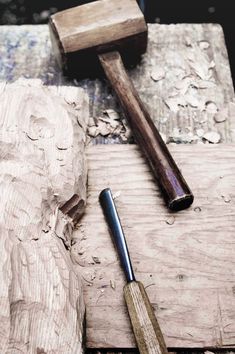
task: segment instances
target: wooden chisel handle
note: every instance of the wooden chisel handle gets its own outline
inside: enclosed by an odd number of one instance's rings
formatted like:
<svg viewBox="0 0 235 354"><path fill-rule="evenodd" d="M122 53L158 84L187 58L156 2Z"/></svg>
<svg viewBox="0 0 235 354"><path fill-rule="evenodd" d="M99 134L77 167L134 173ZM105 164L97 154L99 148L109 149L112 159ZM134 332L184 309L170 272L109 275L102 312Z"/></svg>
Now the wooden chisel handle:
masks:
<svg viewBox="0 0 235 354"><path fill-rule="evenodd" d="M181 210L190 206L193 201L193 195L163 140L151 118L126 72L119 53L115 51L102 54L99 54L99 58L105 73L118 97L132 129L133 134L138 144L146 157L154 175L158 182L162 191L168 207L172 210Z"/></svg>
<svg viewBox="0 0 235 354"><path fill-rule="evenodd" d="M124 285L124 295L128 310L129 315L132 325L138 348L141 354L166 354L168 353L164 339L160 328L157 320L154 313L153 309L143 285L141 282L133 281Z"/></svg>

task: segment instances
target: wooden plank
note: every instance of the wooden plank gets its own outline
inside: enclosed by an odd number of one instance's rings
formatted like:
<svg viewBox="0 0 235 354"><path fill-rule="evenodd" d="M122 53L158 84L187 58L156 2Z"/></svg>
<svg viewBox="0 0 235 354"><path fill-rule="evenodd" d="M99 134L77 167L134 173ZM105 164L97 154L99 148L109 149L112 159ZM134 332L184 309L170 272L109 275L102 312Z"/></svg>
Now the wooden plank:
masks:
<svg viewBox="0 0 235 354"><path fill-rule="evenodd" d="M131 71L131 75L143 101L147 105L153 119L166 141L174 141L181 143L199 142L203 140L202 136L208 132L215 131L221 135L221 142L227 142L234 141L234 137L231 133L230 127L232 119L227 111L230 103L234 98L234 92L225 42L221 26L214 24L185 24L169 25L149 24L148 50L142 61L140 66ZM55 59L52 53L49 37L48 27L44 25L36 26L1 26L0 39L0 79L13 81L21 76L41 78L46 84L68 84L68 79L62 75L61 71L55 63ZM70 85L79 85L86 89L90 97L90 112L95 119L104 116L103 111L110 108L116 110L122 121L123 115L110 89L103 80L89 80L77 81L70 81ZM215 122L214 118L217 108L219 116L225 115L225 121L220 123ZM100 143L107 142L106 138L100 136L95 140ZM122 141L119 136L115 136L115 141Z"/></svg>
<svg viewBox="0 0 235 354"><path fill-rule="evenodd" d="M235 165L234 155L235 145L182 146L170 146L172 152L195 193L195 202L190 209L176 213L171 213L166 210L158 189L137 148L130 145L121 145L97 146L90 148L88 152L89 170L88 201L86 213L75 233L76 243L72 248L73 259L82 273L84 280L84 292L87 309L87 348L134 348L135 344L123 298L124 277L98 202L99 192L106 187L111 187L114 194L120 192L116 202L125 232L137 279L143 282L155 310L168 346L172 348L204 348L209 347L226 348L235 346L234 312L235 304L234 290L235 278L234 265L235 189L234 175Z"/></svg>
<svg viewBox="0 0 235 354"><path fill-rule="evenodd" d="M1 259L0 264L0 353L80 353L82 345L84 306L81 285L81 280L72 263L68 249L71 242L71 235L78 209L86 203L86 173L84 153L86 123L88 119L88 98L82 89L61 87L42 87L41 82L29 80L10 85L0 84L0 153L1 157L0 194L1 198L0 213L0 227L1 231L0 244ZM74 194L80 197L70 200ZM64 203L63 214L60 208Z"/></svg>

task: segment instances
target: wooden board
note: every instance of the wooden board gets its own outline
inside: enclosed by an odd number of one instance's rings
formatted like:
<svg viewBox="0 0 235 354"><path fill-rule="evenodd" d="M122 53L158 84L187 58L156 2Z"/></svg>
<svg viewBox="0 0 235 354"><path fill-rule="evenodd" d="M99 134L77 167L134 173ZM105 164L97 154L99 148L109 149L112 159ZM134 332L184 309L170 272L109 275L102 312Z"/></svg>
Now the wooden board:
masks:
<svg viewBox="0 0 235 354"><path fill-rule="evenodd" d="M175 141L179 143L186 143L202 141L202 135L210 131L217 131L221 136L221 142L234 142L234 134L231 135L230 125L232 121L230 113L230 104L234 98L234 91L227 52L222 27L217 24L173 24L169 25L157 24L148 24L148 49L140 65L131 71L130 74L141 96L143 102L147 105L153 119L166 141ZM41 78L44 83L56 85L68 83L68 78L62 75L61 69L56 65L50 42L48 25L25 25L23 26L1 26L0 39L0 80L8 80L13 81L20 77ZM115 97L104 80L93 80L88 79L80 81L69 80L69 85L78 85L86 89L90 97L90 115L96 119L104 116L103 111L111 108L118 112L121 120L124 116ZM225 121L220 123L215 122L214 117L216 108L219 114L225 114ZM169 99L177 96L177 102L183 104L174 106L172 101L169 109ZM100 143L107 142L107 137L98 136L95 140ZM157 76L163 78L154 81L151 76L157 69ZM188 104L184 102L183 95L187 96ZM114 140L122 141L119 135Z"/></svg>
<svg viewBox="0 0 235 354"><path fill-rule="evenodd" d="M73 259L82 271L84 282L84 291L87 315L87 348L107 347L112 348L134 348L135 344L123 298L122 288L124 284L123 274L98 202L99 192L106 187L111 187L114 195L119 192L116 202L125 232L137 279L143 282L157 315L168 346L172 348L202 348L211 347L222 348L235 347L235 273L234 269L235 253L234 243L235 215L235 182L234 178L235 166L235 145L169 146L172 152L181 167L195 194L195 202L190 209L174 214L166 210L158 189L137 148L132 145L91 147L88 152L89 170L88 201L86 213L74 235L77 242L72 248Z"/></svg>
<svg viewBox="0 0 235 354"><path fill-rule="evenodd" d="M88 100L84 90L70 87L43 87L40 81L22 80L14 84L0 84L0 164L1 168L0 181L0 228L1 232L0 243L0 352L8 354L27 353L44 353L73 354L82 352L83 325L85 309L80 278L71 261L69 247L71 243L72 233L78 210L82 213L86 199L86 185L87 175L84 150L86 125L88 118ZM78 196L71 200L72 195Z"/></svg>

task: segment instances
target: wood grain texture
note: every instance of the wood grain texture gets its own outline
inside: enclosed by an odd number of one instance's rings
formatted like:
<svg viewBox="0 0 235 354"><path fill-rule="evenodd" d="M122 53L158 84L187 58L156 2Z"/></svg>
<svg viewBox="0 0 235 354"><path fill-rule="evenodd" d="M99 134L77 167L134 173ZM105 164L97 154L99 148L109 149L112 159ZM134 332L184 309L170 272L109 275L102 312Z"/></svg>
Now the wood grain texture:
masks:
<svg viewBox="0 0 235 354"><path fill-rule="evenodd" d="M229 142L234 141L234 134L231 134L231 128L232 116L228 114L225 121L220 123L215 122L213 110L205 109L201 111L199 107L185 106L177 106L176 113L165 104L171 94L175 92L182 96L181 91L187 89L187 82L189 86L189 93L200 102L213 101L218 109L219 114L234 100L234 92L229 64L222 27L215 24L180 24L174 25L148 24L148 46L147 51L142 60L141 65L131 70L130 74L139 93L158 129L166 142L175 141L179 143L194 143L204 141L202 134L211 131L217 131L221 136L221 142ZM46 84L68 84L68 78L62 75L61 70L55 63L55 58L52 53L48 27L44 25L33 26L26 25L24 26L1 26L0 39L0 62L1 66L0 79L12 81L23 76L34 78L41 78ZM125 119L115 97L106 83L100 80L87 80L77 81L69 80L70 85L79 85L86 89L90 97L90 111L92 116L98 119L103 116L103 111L110 108L118 112L121 120ZM212 76L207 80L202 80L195 71L195 58ZM163 69L164 74L162 79L157 81L152 80L151 76L153 69ZM100 143L107 142L108 138L99 136L94 140ZM119 136L113 136L113 141L123 141ZM216 65L208 70L211 62ZM175 85L180 89L175 91ZM203 132L197 131L203 128ZM187 76L184 81L183 76Z"/></svg>
<svg viewBox="0 0 235 354"><path fill-rule="evenodd" d="M188 208L193 203L193 195L185 180L152 120L149 114L139 96L123 65L121 57L119 53L115 51L99 55L100 61L108 79L114 90L121 104L131 128L136 141L144 154L155 178L159 184L166 202L167 207L174 211Z"/></svg>
<svg viewBox="0 0 235 354"><path fill-rule="evenodd" d="M136 146L99 146L91 147L88 152L89 178L87 209L79 230L75 232L77 242L72 248L72 255L83 275L84 281L84 294L87 307L87 348L135 348L135 343L122 293L125 280L98 201L99 192L106 187L111 187L114 196L120 194L115 200L126 236L136 278L142 282L155 309L158 320L168 347L173 348L202 348L211 347L224 348L235 347L234 315L235 302L234 291L235 282L234 263L234 229L235 225L234 186L234 145L222 145L170 146L171 150L195 192L194 206L178 213L169 213L165 208L159 192Z"/></svg>
<svg viewBox="0 0 235 354"><path fill-rule="evenodd" d="M141 354L166 354L168 353L164 339L160 328L154 313L153 307L150 303L147 295L143 285L141 282L133 281L125 285L124 290L124 295L133 329L138 348Z"/></svg>
<svg viewBox="0 0 235 354"><path fill-rule="evenodd" d="M80 353L82 349L84 306L80 278L71 261L69 249L71 244L74 221L69 212L64 214L59 208L74 195L79 195L79 199L86 203L86 182L87 176L84 152L85 134L88 117L88 98L82 89L63 87L42 87L41 82L30 80L23 80L11 85L2 83L0 87L0 150L1 160L0 193L1 197L0 214L0 250L1 254L0 269L1 284L0 291L0 352L9 354L24 353L34 354L39 353ZM75 205L80 205L77 198Z"/></svg>

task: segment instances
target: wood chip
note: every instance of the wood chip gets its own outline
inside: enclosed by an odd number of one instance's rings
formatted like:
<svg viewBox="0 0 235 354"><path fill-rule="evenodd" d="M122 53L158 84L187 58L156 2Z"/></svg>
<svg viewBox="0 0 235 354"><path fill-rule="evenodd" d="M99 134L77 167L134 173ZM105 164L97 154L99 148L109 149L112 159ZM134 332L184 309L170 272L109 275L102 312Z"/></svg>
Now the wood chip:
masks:
<svg viewBox="0 0 235 354"><path fill-rule="evenodd" d="M111 109L107 109L102 112L110 117L109 118L116 120L119 120L120 119L120 115L115 110Z"/></svg>
<svg viewBox="0 0 235 354"><path fill-rule="evenodd" d="M158 81L164 79L166 74L164 69L162 68L156 68L152 70L151 75L150 75L153 81Z"/></svg>
<svg viewBox="0 0 235 354"><path fill-rule="evenodd" d="M227 120L229 114L228 109L228 107L226 107L222 109L215 114L214 118L215 122L219 123L223 122Z"/></svg>
<svg viewBox="0 0 235 354"><path fill-rule="evenodd" d="M210 46L209 42L205 40L203 40L199 42L199 46L201 50L205 50L209 48Z"/></svg>
<svg viewBox="0 0 235 354"><path fill-rule="evenodd" d="M231 197L228 195L222 195L222 197L225 203L230 203L231 201Z"/></svg>
<svg viewBox="0 0 235 354"><path fill-rule="evenodd" d="M173 216L171 216L167 218L165 222L169 225L173 225L175 221L175 217Z"/></svg>
<svg viewBox="0 0 235 354"><path fill-rule="evenodd" d="M196 130L196 135L197 133L198 137L203 137L204 133L204 130L199 128L199 129Z"/></svg>
<svg viewBox="0 0 235 354"><path fill-rule="evenodd" d="M179 110L180 106L183 107L185 107L187 104L184 98L184 97L181 96L180 98L179 96L174 98L169 98L166 100L165 101L166 104L171 111L177 113Z"/></svg>
<svg viewBox="0 0 235 354"><path fill-rule="evenodd" d="M220 134L216 132L210 131L212 132L208 132L203 135L203 138L211 143L216 144L220 142L221 138Z"/></svg>
<svg viewBox="0 0 235 354"><path fill-rule="evenodd" d="M88 134L92 137L96 137L99 133L99 131L96 126L91 126L93 127L89 127L88 130Z"/></svg>
<svg viewBox="0 0 235 354"><path fill-rule="evenodd" d="M112 280L110 280L110 284L111 288L115 290L116 289L116 285L114 281Z"/></svg>
<svg viewBox="0 0 235 354"><path fill-rule="evenodd" d="M98 124L97 128L98 130L98 134L103 135L101 136L106 136L110 134L112 132L112 128L111 130L110 128L105 122L99 121Z"/></svg>
<svg viewBox="0 0 235 354"><path fill-rule="evenodd" d="M206 111L211 114L216 114L218 111L217 105L213 102L212 101L208 101L207 103L206 101Z"/></svg>
<svg viewBox="0 0 235 354"><path fill-rule="evenodd" d="M195 207L194 210L196 213L200 213L201 212L201 208L199 207Z"/></svg>

